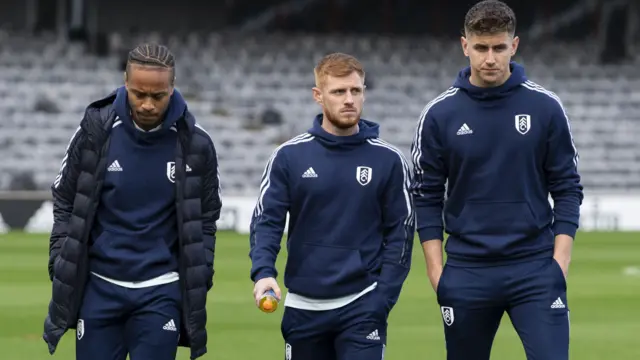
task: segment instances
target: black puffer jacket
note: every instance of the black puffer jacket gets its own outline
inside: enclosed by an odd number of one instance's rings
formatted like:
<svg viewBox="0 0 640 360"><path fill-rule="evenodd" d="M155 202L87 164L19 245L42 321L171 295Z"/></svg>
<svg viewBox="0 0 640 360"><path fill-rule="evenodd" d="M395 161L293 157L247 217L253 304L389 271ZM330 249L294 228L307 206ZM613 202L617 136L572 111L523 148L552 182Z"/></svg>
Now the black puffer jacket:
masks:
<svg viewBox="0 0 640 360"><path fill-rule="evenodd" d="M43 338L48 345L50 354L54 353L60 340L68 329L75 329L78 315L88 275L88 252L89 236L99 199L107 164L108 141L113 124L117 120L113 105L115 93L91 104L87 109L80 126L70 142L62 164L61 170L52 187L54 202L54 223L50 240L49 275L52 281L52 296L44 326ZM180 346L190 347L192 360L207 353L206 310L207 291L213 286L213 266L216 226L221 207L220 188L217 155L211 138L195 121L188 109L177 123L178 137L175 164L176 203L179 234L179 265L183 307ZM192 171L185 171L188 164Z"/></svg>

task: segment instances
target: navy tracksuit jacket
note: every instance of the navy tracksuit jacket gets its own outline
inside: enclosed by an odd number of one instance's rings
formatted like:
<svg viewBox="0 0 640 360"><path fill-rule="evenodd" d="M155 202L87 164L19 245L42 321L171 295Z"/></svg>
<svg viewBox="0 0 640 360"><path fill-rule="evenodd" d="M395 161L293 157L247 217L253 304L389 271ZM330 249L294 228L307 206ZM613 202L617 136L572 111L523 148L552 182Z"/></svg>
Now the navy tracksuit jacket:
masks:
<svg viewBox="0 0 640 360"><path fill-rule="evenodd" d="M153 131L144 132L136 128L129 114L125 88L120 88L115 101L115 108L120 119L112 130L108 159L108 166L94 225L91 235L90 266L91 271L110 278L125 281L144 281L173 271L178 272L178 235L175 200L175 185L169 177L168 165L174 162L177 137L175 123L183 113L186 105L183 101L173 100L161 128Z"/></svg>
<svg viewBox="0 0 640 360"><path fill-rule="evenodd" d="M445 325L449 359L483 360L488 358L492 340L503 312L508 312L532 359L568 359L568 314L565 279L558 264L552 259L555 235L564 234L574 237L579 224L579 209L583 196L577 165L578 155L571 133L569 119L557 95L528 80L521 65L511 63L512 75L503 85L492 88L477 88L469 82L470 68L462 70L453 86L428 104L422 112L412 148L414 171L413 191L416 207L418 232L422 242L436 239L443 240L443 230L449 235L446 244L447 261L437 292ZM553 208L549 202L549 194L555 202Z"/></svg>
<svg viewBox="0 0 640 360"><path fill-rule="evenodd" d="M267 277L277 277L275 262L280 249L287 211L290 217L286 244L288 255L283 284L292 293L314 299L333 299L357 293L377 282L377 288L349 305L332 311L306 311L287 307L283 321L283 334L293 358L314 359L350 358L355 359L379 358L383 350L387 315L396 302L409 270L415 229L413 205L409 190L411 174L407 162L398 150L378 138L379 126L373 122L360 120L358 133L350 136L333 136L320 127L323 120L320 114L308 132L290 140L276 149L268 163L261 183L260 194L251 224L251 279L255 281ZM355 342L372 351L351 354Z"/></svg>

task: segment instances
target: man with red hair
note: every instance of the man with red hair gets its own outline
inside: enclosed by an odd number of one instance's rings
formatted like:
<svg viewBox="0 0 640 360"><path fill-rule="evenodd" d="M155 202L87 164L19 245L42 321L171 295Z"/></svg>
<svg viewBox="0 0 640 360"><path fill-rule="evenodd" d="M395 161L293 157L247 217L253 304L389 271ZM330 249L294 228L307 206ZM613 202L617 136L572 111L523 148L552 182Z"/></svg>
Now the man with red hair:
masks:
<svg viewBox="0 0 640 360"><path fill-rule="evenodd" d="M255 282L254 295L257 304L264 293L272 289L279 299L281 291L276 281L277 273L275 265L288 213L289 221L287 245L288 259L283 282L289 291L284 302L285 308L282 323L286 359L325 360L378 360L383 358L386 341L387 318L398 297L409 271L415 227L412 199L409 194L410 174L407 162L400 151L379 138L379 124L360 118L364 101L365 73L359 61L352 56L338 53L325 56L315 68L314 100L322 107L322 113L316 117L310 130L284 143L274 151L266 166L251 224L251 279Z"/></svg>

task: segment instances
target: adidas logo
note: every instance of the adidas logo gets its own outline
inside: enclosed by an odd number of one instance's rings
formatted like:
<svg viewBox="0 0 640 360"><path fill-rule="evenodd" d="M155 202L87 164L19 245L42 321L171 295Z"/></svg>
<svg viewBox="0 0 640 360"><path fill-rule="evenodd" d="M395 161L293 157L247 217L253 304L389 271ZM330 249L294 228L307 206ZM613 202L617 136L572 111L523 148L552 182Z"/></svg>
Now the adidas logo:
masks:
<svg viewBox="0 0 640 360"><path fill-rule="evenodd" d="M164 330L171 331L177 331L174 320L172 318L170 321L166 323L163 327Z"/></svg>
<svg viewBox="0 0 640 360"><path fill-rule="evenodd" d="M113 171L123 171L123 169L120 165L117 159L108 167L108 171L112 172Z"/></svg>
<svg viewBox="0 0 640 360"><path fill-rule="evenodd" d="M473 134L473 132L466 123L464 123L457 132L456 135L462 135Z"/></svg>
<svg viewBox="0 0 640 360"><path fill-rule="evenodd" d="M560 298L558 298L552 303L551 308L554 309L562 309L566 307L565 305Z"/></svg>
<svg viewBox="0 0 640 360"><path fill-rule="evenodd" d="M305 171L302 176L302 178L317 178L318 176L318 175L311 166L310 168Z"/></svg>
<svg viewBox="0 0 640 360"><path fill-rule="evenodd" d="M366 339L371 340L380 340L379 333L378 335L378 330L376 329L367 336Z"/></svg>

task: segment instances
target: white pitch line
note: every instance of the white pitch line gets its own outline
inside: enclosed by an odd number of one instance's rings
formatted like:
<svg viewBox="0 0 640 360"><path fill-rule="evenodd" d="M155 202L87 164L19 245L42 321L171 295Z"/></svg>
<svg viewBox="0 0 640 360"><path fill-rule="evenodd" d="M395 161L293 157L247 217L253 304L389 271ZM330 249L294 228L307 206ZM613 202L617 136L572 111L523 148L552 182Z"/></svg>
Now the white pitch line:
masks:
<svg viewBox="0 0 640 360"><path fill-rule="evenodd" d="M623 269L623 274L627 276L635 276L640 277L640 266L630 266Z"/></svg>

